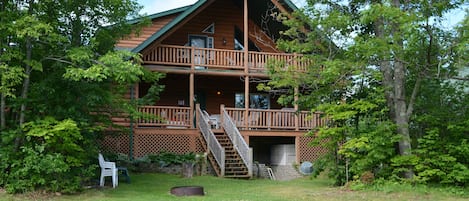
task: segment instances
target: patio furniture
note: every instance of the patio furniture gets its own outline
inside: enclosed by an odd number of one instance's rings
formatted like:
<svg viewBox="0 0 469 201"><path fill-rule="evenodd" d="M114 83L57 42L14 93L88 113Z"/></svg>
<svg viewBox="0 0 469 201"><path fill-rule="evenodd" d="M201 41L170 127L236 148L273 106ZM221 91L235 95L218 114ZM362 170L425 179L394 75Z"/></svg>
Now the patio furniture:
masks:
<svg viewBox="0 0 469 201"><path fill-rule="evenodd" d="M100 152L98 156L99 162L99 164L101 168L100 185L100 186L104 186L105 179L104 178L108 176L111 176L112 178L112 185L114 189L118 184L118 170L116 166L115 162L111 162L105 161L103 156Z"/></svg>

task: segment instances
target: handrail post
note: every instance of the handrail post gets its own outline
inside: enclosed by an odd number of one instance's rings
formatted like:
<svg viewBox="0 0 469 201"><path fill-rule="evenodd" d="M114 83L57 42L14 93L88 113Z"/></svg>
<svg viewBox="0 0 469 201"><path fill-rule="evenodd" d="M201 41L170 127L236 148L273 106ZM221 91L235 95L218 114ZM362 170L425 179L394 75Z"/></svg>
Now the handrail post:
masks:
<svg viewBox="0 0 469 201"><path fill-rule="evenodd" d="M194 111L196 115L195 116L195 128L199 128L198 123L201 119L200 115L198 111L200 110L200 103L196 103L195 111Z"/></svg>
<svg viewBox="0 0 469 201"><path fill-rule="evenodd" d="M247 166L251 166L249 167L248 168L248 174L251 178L253 174L252 171L253 167L252 169L253 163L253 148L250 147L248 151L248 162Z"/></svg>
<svg viewBox="0 0 469 201"><path fill-rule="evenodd" d="M296 113L295 118L295 131L299 131L299 126L300 128L299 123L300 121L299 116L300 114L298 105L299 93L299 88L297 85L294 90L294 108Z"/></svg>
<svg viewBox="0 0 469 201"><path fill-rule="evenodd" d="M223 115L225 111L225 106L226 105L222 104L220 106L220 125L224 125L224 115Z"/></svg>

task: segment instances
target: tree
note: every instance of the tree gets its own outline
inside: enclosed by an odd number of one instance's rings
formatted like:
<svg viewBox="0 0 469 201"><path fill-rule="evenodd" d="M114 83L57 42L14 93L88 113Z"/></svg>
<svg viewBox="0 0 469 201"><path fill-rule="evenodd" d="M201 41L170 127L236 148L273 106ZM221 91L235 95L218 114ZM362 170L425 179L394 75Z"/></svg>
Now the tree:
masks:
<svg viewBox="0 0 469 201"><path fill-rule="evenodd" d="M412 151L412 145L417 146L417 141L411 141L416 137L411 134L409 128L413 123L415 104L422 88L422 82L426 80L447 78L453 76L459 62L456 58L461 58L455 50L459 47L467 48L467 41L455 39L453 30L443 30L440 25L443 21L443 14L462 5L463 1L440 1L436 2L423 0L411 1L391 0L387 1L367 0L335 1L310 0L302 13L297 13L294 19L283 19L290 29L284 32L284 38L279 41L279 47L290 52L304 53L314 60L314 64L307 74L286 73L273 69L271 73L272 81L267 89L283 87L297 87L302 91L297 103L318 110L322 110L332 120L328 126L319 130L317 139L328 138L331 150L340 150L332 159L336 161L348 161L355 165L361 162L363 168L355 172L357 176L366 171L376 171L377 165L381 164L394 165L395 173L412 179L415 162L415 158ZM371 161L374 165L363 166L363 159L375 150L369 148L374 139L379 139L379 133L375 133L373 138L368 137L363 141L365 134L378 129L362 123L370 122L387 127L387 119L395 125L393 132L397 138L396 152L399 156L387 155L374 156L380 160ZM352 162L350 160L351 154L361 149L364 154L355 155ZM281 100L293 100L293 98L285 98ZM386 148L393 145L386 143ZM387 116L381 115L384 110ZM301 32L306 29L311 31ZM374 149L380 149L377 145Z"/></svg>
<svg viewBox="0 0 469 201"><path fill-rule="evenodd" d="M130 32L131 25L127 23L127 19L136 17L140 7L134 0L114 1L109 0L103 1L92 0L82 1L52 0L25 0L23 1L0 1L0 8L0 73L2 85L0 89L1 96L0 185L10 192L19 192L41 188L52 191L71 192L79 190L82 183L93 174L92 170L97 150L96 140L102 130L112 124L110 117L116 113L132 115L136 114L136 104L123 97L130 87L141 80L155 83L154 88L159 89L157 82L162 74L150 72L140 65L141 61L139 55L126 51L113 50L115 40ZM18 164L25 158L44 162L24 166ZM71 165L57 163L61 160L70 160ZM51 168L49 163L56 163L57 166ZM62 147L67 142L71 147ZM160 90L153 90L157 94Z"/></svg>

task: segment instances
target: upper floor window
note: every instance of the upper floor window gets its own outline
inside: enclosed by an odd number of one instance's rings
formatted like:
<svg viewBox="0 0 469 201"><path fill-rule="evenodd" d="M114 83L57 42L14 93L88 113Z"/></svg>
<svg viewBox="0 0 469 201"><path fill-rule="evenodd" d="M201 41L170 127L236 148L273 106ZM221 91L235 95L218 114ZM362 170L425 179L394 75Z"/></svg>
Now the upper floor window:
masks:
<svg viewBox="0 0 469 201"><path fill-rule="evenodd" d="M249 96L249 101L250 103L249 108L258 109L270 109L270 98L269 94L255 93L251 93ZM245 100L244 93L236 93L235 96L235 107L238 108L244 108Z"/></svg>
<svg viewBox="0 0 469 201"><path fill-rule="evenodd" d="M201 32L206 33L214 34L215 32L215 23L213 23L207 27Z"/></svg>

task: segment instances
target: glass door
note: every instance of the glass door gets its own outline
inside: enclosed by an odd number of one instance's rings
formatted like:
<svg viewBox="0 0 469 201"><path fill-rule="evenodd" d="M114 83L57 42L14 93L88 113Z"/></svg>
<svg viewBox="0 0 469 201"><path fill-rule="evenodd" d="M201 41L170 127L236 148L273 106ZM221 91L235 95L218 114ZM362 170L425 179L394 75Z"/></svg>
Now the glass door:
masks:
<svg viewBox="0 0 469 201"><path fill-rule="evenodd" d="M189 35L189 42L190 46L194 47L205 48L207 47L207 38L206 36L196 35ZM205 55L203 50L195 50L194 55L194 60L196 67L196 69L204 69L206 68L202 66L206 63L205 60Z"/></svg>

